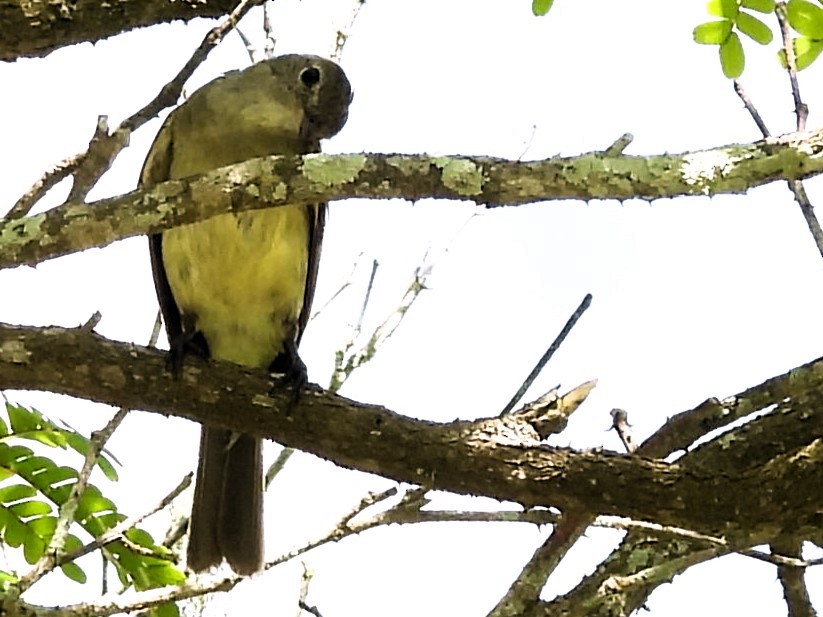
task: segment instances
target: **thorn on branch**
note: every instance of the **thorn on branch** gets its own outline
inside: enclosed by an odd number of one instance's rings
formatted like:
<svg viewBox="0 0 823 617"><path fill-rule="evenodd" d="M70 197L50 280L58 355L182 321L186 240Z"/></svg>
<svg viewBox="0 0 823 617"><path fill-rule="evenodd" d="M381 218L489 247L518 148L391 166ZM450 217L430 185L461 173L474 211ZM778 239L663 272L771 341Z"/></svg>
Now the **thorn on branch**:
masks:
<svg viewBox="0 0 823 617"><path fill-rule="evenodd" d="M612 417L614 430L617 432L626 450L629 454L633 454L637 450L638 446L633 437L628 419L628 415L626 411L622 409L615 408L609 413Z"/></svg>
<svg viewBox="0 0 823 617"><path fill-rule="evenodd" d="M633 134L629 133L625 133L603 151L603 155L607 157L612 157L621 155L632 142L634 138Z"/></svg>
<svg viewBox="0 0 823 617"><path fill-rule="evenodd" d="M81 327L81 330L87 333L92 333L95 327L98 325L102 318L102 315L100 311L95 311L89 318Z"/></svg>

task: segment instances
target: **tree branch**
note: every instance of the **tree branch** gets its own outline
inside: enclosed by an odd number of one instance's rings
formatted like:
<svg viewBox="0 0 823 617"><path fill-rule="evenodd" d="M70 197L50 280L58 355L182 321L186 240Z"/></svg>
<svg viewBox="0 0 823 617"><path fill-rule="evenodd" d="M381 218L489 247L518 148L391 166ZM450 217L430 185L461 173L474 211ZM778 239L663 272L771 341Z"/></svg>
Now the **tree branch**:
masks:
<svg viewBox="0 0 823 617"><path fill-rule="evenodd" d="M737 193L778 180L807 178L823 172L823 130L676 155L640 156L608 156L600 152L528 162L521 162L481 157L370 154L285 156L256 159L188 179L177 180L90 204L67 204L45 213L5 222L0 227L0 268L27 265L88 248L104 246L116 240L202 220L222 213L356 197L377 199L402 198L413 200L428 198L470 200L485 206L515 205L555 199L651 199L689 195Z"/></svg>
<svg viewBox="0 0 823 617"><path fill-rule="evenodd" d="M812 533L822 497L815 491L796 491L797 485L818 486L823 482L823 442L814 439L823 432L823 360L801 367L737 396L775 405L774 410L735 430L735 448L727 448L725 439L709 441L673 465L639 456L627 457L605 451L580 451L546 446L535 440L523 444L523 431L515 431L499 418L437 423L411 419L379 406L358 403L311 387L295 408L288 388L274 388L269 374L225 363L188 361L178 381L166 373L164 353L134 345L113 342L78 329L0 326L0 388L48 390L117 405L178 416L265 437L354 468L397 480L462 494L484 495L529 506L547 506L623 516L723 536L733 543L740 537L766 540L789 521L797 534Z"/></svg>
<svg viewBox="0 0 823 617"><path fill-rule="evenodd" d="M0 61L8 61L23 57L42 57L61 47L83 42L100 40L135 28L179 20L187 21L196 17L218 17L230 11L236 0L223 0L170 2L154 0L118 0L117 4L103 3L96 0L78 0L71 2L31 2L23 0L11 0L0 4L0 29L3 33L0 43Z"/></svg>

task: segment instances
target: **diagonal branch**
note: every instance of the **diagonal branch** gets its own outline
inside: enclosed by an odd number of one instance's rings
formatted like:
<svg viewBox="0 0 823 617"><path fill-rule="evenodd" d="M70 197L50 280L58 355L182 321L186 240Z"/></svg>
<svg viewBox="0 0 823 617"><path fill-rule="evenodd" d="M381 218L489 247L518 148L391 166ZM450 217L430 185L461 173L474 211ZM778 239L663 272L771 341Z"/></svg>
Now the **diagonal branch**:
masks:
<svg viewBox="0 0 823 617"><path fill-rule="evenodd" d="M0 326L0 387L47 390L167 415L171 414L264 437L324 457L340 465L431 488L518 502L526 506L545 506L624 516L723 536L733 543L739 537L769 539L789 512L797 534L812 533L821 503L819 493L795 490L798 485L816 486L823 482L823 442L814 437L823 433L823 360L803 366L737 396L752 411L774 403L774 410L735 430L735 449L725 447L725 440L707 442L673 465L639 456L627 457L606 451L579 451L524 442L500 418L434 423L406 417L379 406L358 403L316 388L307 390L294 408L288 390L276 388L268 374L225 363L189 362L177 381L166 372L163 353L135 345L116 343L78 329ZM759 403L754 409L744 401ZM771 438L779 430L780 440Z"/></svg>
<svg viewBox="0 0 823 617"><path fill-rule="evenodd" d="M511 161L486 157L362 154L267 157L216 170L202 176L170 182L86 205L68 204L42 214L0 223L0 268L27 265L88 248L104 246L116 240L195 222L223 213L357 197L377 199L400 198L415 200L426 198L469 200L485 206L513 205L557 199L653 199L676 196L739 193L770 182L811 177L823 172L823 130L689 153L643 157L622 155L608 156L600 152L528 162Z"/></svg>

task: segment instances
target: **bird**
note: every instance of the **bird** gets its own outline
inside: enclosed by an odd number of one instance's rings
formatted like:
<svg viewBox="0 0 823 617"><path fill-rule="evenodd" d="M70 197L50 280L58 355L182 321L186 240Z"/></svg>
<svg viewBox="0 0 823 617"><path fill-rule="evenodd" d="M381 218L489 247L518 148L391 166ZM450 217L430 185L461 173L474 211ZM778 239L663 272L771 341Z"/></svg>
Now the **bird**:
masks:
<svg viewBox="0 0 823 617"><path fill-rule="evenodd" d="M171 366L177 371L187 353L285 374L299 387L306 383L306 368L297 351L309 314L315 289L327 204L297 205L222 215L149 235L149 249L155 286L169 341ZM306 154L320 151L320 140L334 135L345 125L352 96L351 85L339 64L313 55L290 54L271 58L239 71L230 72L203 86L168 115L151 146L140 175L140 187L195 175L252 158L278 154ZM189 530L187 566L197 573L225 562L240 575L253 574L263 566L263 483L261 438L204 424L201 429L200 451Z"/></svg>

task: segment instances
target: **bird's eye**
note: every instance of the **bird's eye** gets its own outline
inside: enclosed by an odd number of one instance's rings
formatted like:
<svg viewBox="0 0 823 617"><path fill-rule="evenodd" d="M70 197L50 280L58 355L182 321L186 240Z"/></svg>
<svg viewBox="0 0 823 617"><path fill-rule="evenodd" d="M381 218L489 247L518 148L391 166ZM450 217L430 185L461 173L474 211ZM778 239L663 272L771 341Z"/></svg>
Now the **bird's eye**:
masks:
<svg viewBox="0 0 823 617"><path fill-rule="evenodd" d="M320 80L320 71L314 67L310 67L302 71L299 76L302 83L307 87L311 87L317 84Z"/></svg>

